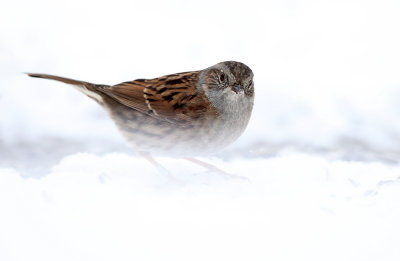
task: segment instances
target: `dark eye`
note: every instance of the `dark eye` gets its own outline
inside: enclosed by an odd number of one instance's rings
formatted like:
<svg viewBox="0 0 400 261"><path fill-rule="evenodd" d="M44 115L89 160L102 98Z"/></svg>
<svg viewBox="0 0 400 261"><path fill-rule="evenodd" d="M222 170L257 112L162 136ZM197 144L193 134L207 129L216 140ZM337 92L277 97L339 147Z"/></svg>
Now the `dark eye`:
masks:
<svg viewBox="0 0 400 261"><path fill-rule="evenodd" d="M224 72L221 72L219 78L221 82L224 82L226 80L226 76Z"/></svg>

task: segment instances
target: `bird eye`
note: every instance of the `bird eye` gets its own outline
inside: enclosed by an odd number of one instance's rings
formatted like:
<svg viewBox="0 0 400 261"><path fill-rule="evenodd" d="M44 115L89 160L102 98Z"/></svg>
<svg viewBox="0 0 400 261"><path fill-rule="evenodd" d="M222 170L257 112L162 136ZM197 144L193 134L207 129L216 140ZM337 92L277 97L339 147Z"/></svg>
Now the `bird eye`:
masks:
<svg viewBox="0 0 400 261"><path fill-rule="evenodd" d="M226 76L224 72L221 72L220 77L219 78L221 82L224 82L226 78Z"/></svg>
<svg viewBox="0 0 400 261"><path fill-rule="evenodd" d="M252 88L251 87L253 84L253 80L250 80L249 85L248 83L248 88Z"/></svg>

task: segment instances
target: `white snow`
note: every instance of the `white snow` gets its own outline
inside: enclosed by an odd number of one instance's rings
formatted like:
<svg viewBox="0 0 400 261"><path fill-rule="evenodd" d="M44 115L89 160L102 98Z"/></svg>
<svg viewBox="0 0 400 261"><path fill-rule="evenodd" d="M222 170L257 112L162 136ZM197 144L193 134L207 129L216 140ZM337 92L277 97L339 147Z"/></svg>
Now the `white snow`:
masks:
<svg viewBox="0 0 400 261"><path fill-rule="evenodd" d="M203 1L196 3L185 1L48 1L6 1L0 11L0 252L0 260L321 260L400 260L400 118L400 36L398 32L400 1L312 1ZM29 78L21 72L48 73L98 83L111 84L139 78L149 78L176 72L201 69L225 60L239 60L254 69L256 98L253 116L244 135L226 150L204 160L228 172L248 179L227 178L180 159L161 158L157 159L171 174L161 174L151 165L131 152L106 114L97 104L69 86L54 82Z"/></svg>
<svg viewBox="0 0 400 261"><path fill-rule="evenodd" d="M3 213L0 217L0 231L1 255L3 260L83 260L87 259L108 260L295 260L395 260L398 256L400 205L398 198L400 186L400 167L392 167L379 163L364 163L337 161L330 162L319 157L299 154L278 156L270 159L239 159L228 162L215 159L211 162L232 173L243 176L250 180L229 179L198 169L188 168L189 164L178 160L160 159L173 172L176 179L167 179L150 166L145 160L123 154L110 154L99 156L84 153L67 156L46 176L39 179L23 178L11 169L0 169L0 203Z"/></svg>

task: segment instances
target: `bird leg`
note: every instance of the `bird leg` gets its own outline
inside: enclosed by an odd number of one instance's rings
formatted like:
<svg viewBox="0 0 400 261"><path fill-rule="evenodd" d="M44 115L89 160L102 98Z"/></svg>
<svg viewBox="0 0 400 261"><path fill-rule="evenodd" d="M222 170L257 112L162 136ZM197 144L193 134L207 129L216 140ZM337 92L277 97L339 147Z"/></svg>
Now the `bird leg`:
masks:
<svg viewBox="0 0 400 261"><path fill-rule="evenodd" d="M220 169L213 165L197 159L193 158L186 157L184 159L191 162L201 166L212 172L219 174L226 178L234 178L249 181L247 178L230 174ZM148 161L162 174L166 175L171 178L172 177L169 171L165 168L159 163L147 152L138 151L137 153Z"/></svg>
<svg viewBox="0 0 400 261"><path fill-rule="evenodd" d="M154 166L155 166L158 171L163 174L170 175L169 171L165 168L153 158L150 154L151 153L146 152L138 151L138 154L144 158L148 161Z"/></svg>
<svg viewBox="0 0 400 261"><path fill-rule="evenodd" d="M212 172L217 173L225 177L233 178L237 178L241 179L249 181L248 180L248 179L244 177L233 175L226 172L213 165L200 160L193 158L188 157L184 158L184 159L191 162L203 167Z"/></svg>

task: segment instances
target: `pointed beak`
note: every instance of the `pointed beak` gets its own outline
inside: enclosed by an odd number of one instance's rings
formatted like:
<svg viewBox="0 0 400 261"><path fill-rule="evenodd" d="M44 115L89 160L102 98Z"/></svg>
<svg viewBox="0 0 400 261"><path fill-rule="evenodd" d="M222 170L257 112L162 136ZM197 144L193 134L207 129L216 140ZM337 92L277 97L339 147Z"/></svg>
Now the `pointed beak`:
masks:
<svg viewBox="0 0 400 261"><path fill-rule="evenodd" d="M238 93L242 93L244 91L243 87L239 84L235 84L232 88L233 91L238 94Z"/></svg>

